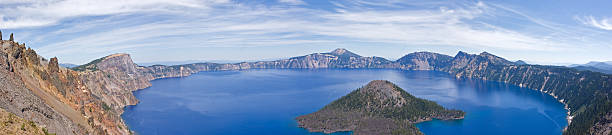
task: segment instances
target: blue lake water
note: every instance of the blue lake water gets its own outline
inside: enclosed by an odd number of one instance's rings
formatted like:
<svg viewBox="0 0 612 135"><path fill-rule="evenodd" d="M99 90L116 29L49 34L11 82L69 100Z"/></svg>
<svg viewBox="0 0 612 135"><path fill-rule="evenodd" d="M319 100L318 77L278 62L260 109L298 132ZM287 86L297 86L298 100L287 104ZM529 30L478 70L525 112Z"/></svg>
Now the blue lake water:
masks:
<svg viewBox="0 0 612 135"><path fill-rule="evenodd" d="M349 69L285 70L270 70L260 70L201 72L188 77L160 79L152 81L153 86L136 92L135 96L141 101L138 105L126 107L123 117L131 130L143 135L168 134L217 134L221 135L236 134L268 134L279 135L322 134L320 133L310 133L304 129L298 128L294 118L317 110L336 99L366 84L372 80L388 80L396 84L415 96L435 101L445 107L459 109L467 112L464 120L443 121L437 120L416 124L425 134L434 135L463 134L467 135L494 134L498 135L535 134L561 134L562 129L567 125L566 114L563 105L550 96L536 91L496 82L464 79L456 79L446 73L431 71L412 71L368 69L353 70ZM338 134L351 134L347 132Z"/></svg>

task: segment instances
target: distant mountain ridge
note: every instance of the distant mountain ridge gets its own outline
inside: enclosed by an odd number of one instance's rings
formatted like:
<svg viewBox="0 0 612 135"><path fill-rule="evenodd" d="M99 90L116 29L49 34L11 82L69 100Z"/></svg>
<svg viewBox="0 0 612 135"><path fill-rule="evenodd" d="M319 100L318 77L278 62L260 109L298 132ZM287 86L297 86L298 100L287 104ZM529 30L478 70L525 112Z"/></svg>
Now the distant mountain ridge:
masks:
<svg viewBox="0 0 612 135"><path fill-rule="evenodd" d="M589 62L585 64L575 64L569 65L570 67L581 66L590 66L602 68L612 68L612 61L598 62L600 61L592 61L590 62Z"/></svg>
<svg viewBox="0 0 612 135"><path fill-rule="evenodd" d="M68 63L59 63L60 66L67 68L71 68L79 66L79 65Z"/></svg>
<svg viewBox="0 0 612 135"><path fill-rule="evenodd" d="M602 62L592 61L585 64L573 64L568 66L579 70L587 70L596 72L600 72L610 74L612 74L612 61Z"/></svg>

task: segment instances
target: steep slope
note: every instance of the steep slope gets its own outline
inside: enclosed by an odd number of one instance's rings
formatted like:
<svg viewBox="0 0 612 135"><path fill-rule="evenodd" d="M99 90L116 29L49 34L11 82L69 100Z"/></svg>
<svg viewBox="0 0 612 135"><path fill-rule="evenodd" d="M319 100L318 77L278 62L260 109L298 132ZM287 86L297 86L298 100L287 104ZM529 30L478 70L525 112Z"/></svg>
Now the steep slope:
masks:
<svg viewBox="0 0 612 135"><path fill-rule="evenodd" d="M112 55L99 60L94 64L95 70L76 71L64 68L59 66L57 58L52 58L48 60L37 55L35 51L15 42L2 40L0 43L2 47L0 54L0 73L4 79L0 90L2 92L1 107L6 110L18 116L34 122L52 133L65 134L129 134L130 132L120 116L125 105L136 104L137 100L133 96L131 91L151 86L148 81L153 77L141 75L139 70L128 55L124 54Z"/></svg>
<svg viewBox="0 0 612 135"><path fill-rule="evenodd" d="M19 117L18 117L14 114L6 111L2 109L0 109L0 134L4 134L8 135L12 134L29 135L44 135L47 130L39 126L37 126L34 122L25 120Z"/></svg>
<svg viewBox="0 0 612 135"><path fill-rule="evenodd" d="M123 111L122 108L127 105L133 105L137 103L137 101L131 92L134 90L142 89L150 86L149 82L153 78L140 72L143 68L135 65L128 54L114 54L102 58L90 67L95 67L96 71L80 72L79 77L83 84L91 90L92 95L102 100L105 105L111 108L120 114Z"/></svg>
<svg viewBox="0 0 612 135"><path fill-rule="evenodd" d="M41 70L48 70L42 66L43 60L38 58L34 51L30 49L26 49L24 44L20 44L10 41L0 41L2 48L0 52L0 73L1 81L0 90L2 98L0 100L0 106L7 111L15 114L20 117L33 121L46 128L52 133L67 134L81 134L85 133L89 130L87 121L75 110L73 110L68 104L63 104L61 100L54 97L62 92L56 91L50 92L53 87L48 86L51 82L49 74L42 74ZM42 80L41 74L47 80Z"/></svg>
<svg viewBox="0 0 612 135"><path fill-rule="evenodd" d="M439 105L434 102L414 97L406 92L402 89L388 81L379 80L375 80L327 105L319 111L309 114L297 117L299 126L307 129L312 132L320 132L329 133L341 131L354 131L355 134L423 134L412 124L420 122L432 120L433 118L446 120L453 119L463 119L464 112L456 110L448 110Z"/></svg>

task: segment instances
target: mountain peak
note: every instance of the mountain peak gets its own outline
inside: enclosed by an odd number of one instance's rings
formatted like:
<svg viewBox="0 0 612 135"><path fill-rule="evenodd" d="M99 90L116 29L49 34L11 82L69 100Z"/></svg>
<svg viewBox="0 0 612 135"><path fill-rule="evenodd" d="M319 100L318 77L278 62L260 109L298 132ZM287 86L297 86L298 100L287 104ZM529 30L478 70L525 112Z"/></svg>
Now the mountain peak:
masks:
<svg viewBox="0 0 612 135"><path fill-rule="evenodd" d="M395 91L394 84L389 81L385 80L375 80L371 81L366 85L362 88L361 92L386 92Z"/></svg>
<svg viewBox="0 0 612 135"><path fill-rule="evenodd" d="M526 61L520 60L518 60L514 62L516 65L526 65L529 63L524 62Z"/></svg>
<svg viewBox="0 0 612 135"><path fill-rule="evenodd" d="M338 48L334 50L330 53L335 54L339 54L340 55L346 52L351 52L344 48Z"/></svg>
<svg viewBox="0 0 612 135"><path fill-rule="evenodd" d="M370 82L365 86L358 90L363 94L375 96L378 97L375 99L386 100L392 100L396 101L394 106L401 106L406 103L406 101L402 96L400 90L398 90L396 85L388 81L384 80L374 80Z"/></svg>
<svg viewBox="0 0 612 135"><path fill-rule="evenodd" d="M89 70L93 71L98 70L104 70L111 71L109 70L124 71L131 73L136 72L136 68L137 66L132 60L129 54L121 53L115 53L117 54L112 54L92 61L86 64L82 65L72 68L73 70L82 71Z"/></svg>
<svg viewBox="0 0 612 135"><path fill-rule="evenodd" d="M132 60L129 54L121 53L116 53L118 54L114 54L104 57L104 59L95 65L100 69L103 70L114 70L125 71L129 73L131 73L136 72L136 68L137 66Z"/></svg>
<svg viewBox="0 0 612 135"><path fill-rule="evenodd" d="M338 48L334 50L329 53L337 56L347 56L360 57L360 56L344 48Z"/></svg>
<svg viewBox="0 0 612 135"><path fill-rule="evenodd" d="M485 51L484 51L478 55L485 56L496 56L492 54Z"/></svg>
<svg viewBox="0 0 612 135"><path fill-rule="evenodd" d="M467 53L462 51L459 51L456 55L455 57L460 56L464 56L471 55Z"/></svg>
<svg viewBox="0 0 612 135"><path fill-rule="evenodd" d="M103 58L106 59L107 59L115 57L130 57L130 55L125 53L117 53L109 55L105 57Z"/></svg>
<svg viewBox="0 0 612 135"><path fill-rule="evenodd" d="M483 57L488 60L493 64L509 65L516 64L505 59L498 56L492 54L485 51L485 52L480 53L479 56Z"/></svg>

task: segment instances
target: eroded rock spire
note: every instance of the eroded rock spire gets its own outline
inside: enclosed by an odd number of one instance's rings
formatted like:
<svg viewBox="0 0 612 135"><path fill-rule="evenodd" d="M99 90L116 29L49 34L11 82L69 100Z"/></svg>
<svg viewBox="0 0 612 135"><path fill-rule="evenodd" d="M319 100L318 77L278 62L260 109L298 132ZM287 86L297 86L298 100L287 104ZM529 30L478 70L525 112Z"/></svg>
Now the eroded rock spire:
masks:
<svg viewBox="0 0 612 135"><path fill-rule="evenodd" d="M14 33L11 33L9 39L9 41L14 41L13 34Z"/></svg>
<svg viewBox="0 0 612 135"><path fill-rule="evenodd" d="M48 69L51 73L55 73L59 71L59 66L58 62L57 57L53 57L52 59L51 57L48 65Z"/></svg>

